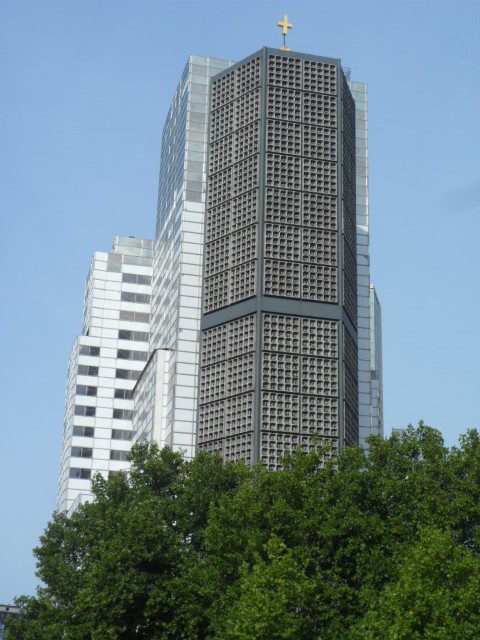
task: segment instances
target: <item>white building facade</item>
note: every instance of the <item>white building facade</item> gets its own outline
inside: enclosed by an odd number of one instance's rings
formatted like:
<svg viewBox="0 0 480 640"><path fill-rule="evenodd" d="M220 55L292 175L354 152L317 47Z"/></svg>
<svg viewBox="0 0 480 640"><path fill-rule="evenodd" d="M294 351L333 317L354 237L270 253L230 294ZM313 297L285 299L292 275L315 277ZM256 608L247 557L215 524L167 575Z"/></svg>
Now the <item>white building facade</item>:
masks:
<svg viewBox="0 0 480 640"><path fill-rule="evenodd" d="M95 252L86 283L82 332L75 341L69 362L62 443L62 452L57 504L57 511L69 513L80 503L91 499L91 482L96 472L105 477L129 469L129 453L132 441L133 389L147 361L149 343L153 244L151 240L128 237L116 237L111 253Z"/></svg>
<svg viewBox="0 0 480 640"><path fill-rule="evenodd" d="M154 442L164 447L166 425L168 388L167 381L171 351L166 349L153 349L142 373L133 390L134 400L133 429L132 438L135 444Z"/></svg>

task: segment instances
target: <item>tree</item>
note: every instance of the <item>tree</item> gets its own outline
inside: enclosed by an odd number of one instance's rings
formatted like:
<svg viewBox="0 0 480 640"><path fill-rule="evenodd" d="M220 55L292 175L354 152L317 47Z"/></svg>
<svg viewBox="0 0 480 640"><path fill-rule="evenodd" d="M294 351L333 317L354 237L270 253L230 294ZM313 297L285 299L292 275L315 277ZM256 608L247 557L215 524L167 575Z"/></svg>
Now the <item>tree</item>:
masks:
<svg viewBox="0 0 480 640"><path fill-rule="evenodd" d="M242 463L223 463L219 457L200 452L192 462L169 450L143 446L133 448L131 475L94 480L95 502L82 506L70 519L55 514L36 550L38 574L45 584L35 597L21 602L25 617L10 623L8 640L107 640L111 639L180 640L330 640L392 638L411 596L406 595L401 608L391 609L401 593L420 595L432 569L453 553L452 576L472 560L473 570L464 580L444 581L442 591L450 604L440 621L447 630L447 617L463 618L454 602L466 602L478 576L480 509L480 438L476 431L467 432L457 448L446 448L438 432L422 424L417 429L409 428L401 438L371 438L368 456L360 447L346 447L335 461L324 463L322 449L308 455L297 452L285 458L284 469L272 473L260 466L250 469ZM474 629L480 616L473 597L466 622ZM429 544L438 555L426 555L424 566L418 560ZM420 573L406 580L413 568Z"/></svg>
<svg viewBox="0 0 480 640"><path fill-rule="evenodd" d="M386 586L380 596L358 626L358 631L352 634L355 640L419 640L425 638L433 640L477 640L480 636L480 558L478 554L457 542L449 532L443 532L437 529L427 529L421 532L420 541L407 549L406 556L400 567L397 579Z"/></svg>
<svg viewBox="0 0 480 640"><path fill-rule="evenodd" d="M316 638L311 618L315 613L315 607L317 591L316 586L317 581L307 574L301 558L290 551L277 537L273 536L265 546L266 560L259 555L251 568L246 564L241 567L238 588L238 596L227 610L229 614L221 621L221 625L217 632L217 637L226 640L268 640L275 638L282 640L293 640L299 638L307 640Z"/></svg>

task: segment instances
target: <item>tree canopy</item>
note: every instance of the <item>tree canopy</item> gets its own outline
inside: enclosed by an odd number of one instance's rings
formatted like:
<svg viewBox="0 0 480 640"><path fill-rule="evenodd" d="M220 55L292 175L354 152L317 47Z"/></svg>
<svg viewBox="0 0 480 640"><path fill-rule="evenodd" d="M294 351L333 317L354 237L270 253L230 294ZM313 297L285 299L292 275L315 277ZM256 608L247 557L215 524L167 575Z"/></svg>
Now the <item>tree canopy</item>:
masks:
<svg viewBox="0 0 480 640"><path fill-rule="evenodd" d="M314 640L471 640L480 638L480 436L474 429L461 438L458 447L446 448L439 432L420 423L418 428L409 427L400 437L370 439L368 455L359 447L346 447L336 459L323 464L322 450L306 455L299 451L286 457L282 471L268 471L259 465L252 469L241 463L225 463L217 456L201 452L191 462L167 448L138 446L133 449L131 474L94 480L95 501L82 506L71 518L55 513L35 551L42 586L36 596L18 599L24 616L8 623L7 640Z"/></svg>

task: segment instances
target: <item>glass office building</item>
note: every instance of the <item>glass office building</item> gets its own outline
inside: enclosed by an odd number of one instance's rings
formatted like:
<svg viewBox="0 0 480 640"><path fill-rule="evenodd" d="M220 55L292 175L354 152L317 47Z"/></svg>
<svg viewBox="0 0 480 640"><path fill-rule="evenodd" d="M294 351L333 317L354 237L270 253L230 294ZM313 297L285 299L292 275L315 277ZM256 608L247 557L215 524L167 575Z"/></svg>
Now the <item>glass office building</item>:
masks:
<svg viewBox="0 0 480 640"><path fill-rule="evenodd" d="M381 402L381 388L374 388L375 382L372 376L370 364L372 356L371 291L370 264L369 201L368 192L369 186L368 163L368 96L366 84L350 81L350 88L355 102L356 124L356 193L357 267L358 333L359 423L359 442L362 446L367 447L366 439L371 435L383 435L383 423L382 416L377 414L378 403ZM377 328L382 319L378 317L376 321ZM381 340L381 330L379 334Z"/></svg>
<svg viewBox="0 0 480 640"><path fill-rule="evenodd" d="M382 331L381 306L374 286L370 284L370 306L371 350L371 415L372 433L376 434L383 435L383 385L382 352Z"/></svg>
<svg viewBox="0 0 480 640"><path fill-rule="evenodd" d="M143 396L142 405L135 413L136 419L135 429L139 440L155 432L161 434L161 445L169 445L178 450L183 450L189 458L194 455L197 392L201 298L207 147L207 121L210 78L232 64L228 61L194 55L190 56L172 100L163 131L162 140L155 249L152 312L152 336L150 350L152 354L157 350L166 350L164 380L165 397L161 412L153 395ZM152 358L149 367L157 367L156 358ZM145 425L146 415L150 421L150 428Z"/></svg>

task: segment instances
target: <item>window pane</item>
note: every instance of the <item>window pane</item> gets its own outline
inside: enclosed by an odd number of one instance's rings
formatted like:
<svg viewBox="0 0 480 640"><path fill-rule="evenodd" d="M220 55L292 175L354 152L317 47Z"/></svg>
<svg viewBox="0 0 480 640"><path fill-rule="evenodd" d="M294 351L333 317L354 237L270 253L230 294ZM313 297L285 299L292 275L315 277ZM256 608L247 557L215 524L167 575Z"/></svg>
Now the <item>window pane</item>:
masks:
<svg viewBox="0 0 480 640"><path fill-rule="evenodd" d="M110 453L110 459L114 460L125 461L129 460L130 458L130 452L126 451L116 450L111 450Z"/></svg>
<svg viewBox="0 0 480 640"><path fill-rule="evenodd" d="M81 375L94 376L98 376L98 367L87 365L78 365L78 374Z"/></svg>
<svg viewBox="0 0 480 640"><path fill-rule="evenodd" d="M122 389L115 389L115 393L114 396L115 398L128 399L132 399L133 397L133 392L132 390Z"/></svg>
<svg viewBox="0 0 480 640"><path fill-rule="evenodd" d="M99 356L100 352L100 348L98 347L86 345L81 345L79 350L79 354L82 355Z"/></svg>
<svg viewBox="0 0 480 640"><path fill-rule="evenodd" d="M80 385L76 385L76 395L96 396L97 394L97 387L92 386Z"/></svg>
<svg viewBox="0 0 480 640"><path fill-rule="evenodd" d="M71 457L91 458L92 456L92 448L80 447L72 447L71 450Z"/></svg>
<svg viewBox="0 0 480 640"><path fill-rule="evenodd" d="M132 432L127 430L117 429L112 429L112 439L121 440L131 440L132 436Z"/></svg>
<svg viewBox="0 0 480 640"><path fill-rule="evenodd" d="M91 475L91 469L77 468L71 467L73 468L70 468L69 476L70 478L81 479L90 479Z"/></svg>
<svg viewBox="0 0 480 640"><path fill-rule="evenodd" d="M90 437L94 437L94 428L89 426L84 426L74 425L73 428L73 436Z"/></svg>
<svg viewBox="0 0 480 640"><path fill-rule="evenodd" d="M132 410L122 409L113 409L113 418L116 419L122 419L131 420L133 416L133 412Z"/></svg>

